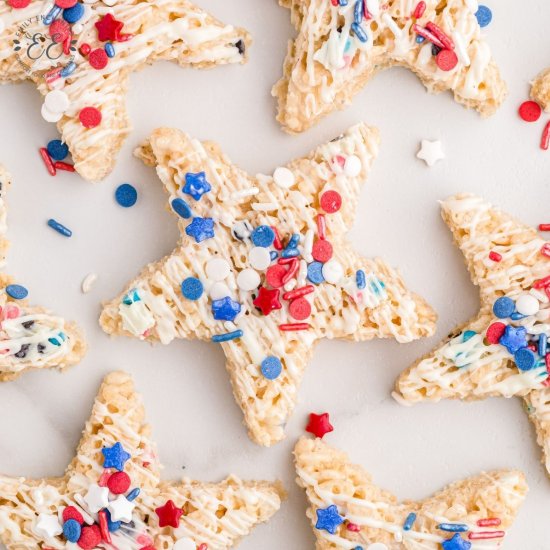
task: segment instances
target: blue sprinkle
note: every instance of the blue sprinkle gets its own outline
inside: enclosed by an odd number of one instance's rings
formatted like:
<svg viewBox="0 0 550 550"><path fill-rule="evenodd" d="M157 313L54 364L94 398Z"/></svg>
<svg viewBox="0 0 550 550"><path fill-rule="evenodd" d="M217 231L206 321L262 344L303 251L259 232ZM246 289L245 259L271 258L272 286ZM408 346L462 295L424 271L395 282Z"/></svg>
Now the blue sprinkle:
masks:
<svg viewBox="0 0 550 550"><path fill-rule="evenodd" d="M66 539L71 543L75 543L79 540L81 533L81 527L79 523L74 519L68 519L63 525L63 534Z"/></svg>
<svg viewBox="0 0 550 550"><path fill-rule="evenodd" d="M536 363L536 357L533 351L527 348L522 348L515 352L514 357L515 362L519 370L524 371L532 370Z"/></svg>
<svg viewBox="0 0 550 550"><path fill-rule="evenodd" d="M57 347L61 346L61 342L55 338L54 339L53 337L48 339L48 342Z"/></svg>
<svg viewBox="0 0 550 550"><path fill-rule="evenodd" d="M84 6L80 3L76 3L73 7L65 9L63 12L63 19L71 24L75 24L84 16L85 10Z"/></svg>
<svg viewBox="0 0 550 550"><path fill-rule="evenodd" d="M112 521L110 512L108 509L104 509L106 513L106 516L108 525L108 529L110 532L114 532L120 529L121 525L121 521Z"/></svg>
<svg viewBox="0 0 550 550"><path fill-rule="evenodd" d="M271 251L270 253L270 257L271 261L273 261L278 258L278 253L275 251Z"/></svg>
<svg viewBox="0 0 550 550"><path fill-rule="evenodd" d="M526 317L526 316L520 313L516 312L515 312L510 316L511 320L517 321L522 319Z"/></svg>
<svg viewBox="0 0 550 550"><path fill-rule="evenodd" d="M211 191L211 186L206 179L206 175L204 171L199 173L187 173L185 177L186 182L183 188L183 192L191 196L196 200L199 201L203 195Z"/></svg>
<svg viewBox="0 0 550 550"><path fill-rule="evenodd" d="M53 219L49 219L47 223L49 227L50 227L60 234L66 237L71 237L72 235L72 231L66 227L55 220Z"/></svg>
<svg viewBox="0 0 550 550"><path fill-rule="evenodd" d="M11 298L16 299L25 299L28 295L28 290L24 287L20 285L16 284L11 284L6 287L6 292Z"/></svg>
<svg viewBox="0 0 550 550"><path fill-rule="evenodd" d="M192 211L190 207L186 201L181 198L177 198L172 201L171 205L174 212L184 219L189 219L192 215Z"/></svg>
<svg viewBox="0 0 550 550"><path fill-rule="evenodd" d="M194 277L187 277L181 284L181 291L184 297L190 300L194 301L199 299L202 295L204 290L203 285L200 280Z"/></svg>
<svg viewBox="0 0 550 550"><path fill-rule="evenodd" d="M66 78L76 71L76 67L77 69L76 63L72 62L70 62L62 69L60 73L60 77L65 78Z"/></svg>
<svg viewBox="0 0 550 550"><path fill-rule="evenodd" d="M282 371L282 365L280 359L276 357L272 356L268 356L262 361L261 366L261 371L264 377L269 380L273 380L279 377Z"/></svg>
<svg viewBox="0 0 550 550"><path fill-rule="evenodd" d="M352 45L352 43L350 39L349 38L346 42L345 46L344 53L347 53L350 49Z"/></svg>
<svg viewBox="0 0 550 550"><path fill-rule="evenodd" d="M361 290L365 288L366 286L366 276L364 271L362 270L357 270L356 275L356 284L357 288Z"/></svg>
<svg viewBox="0 0 550 550"><path fill-rule="evenodd" d="M357 0L354 7L354 20L358 25L362 22L363 18L363 0Z"/></svg>
<svg viewBox="0 0 550 550"><path fill-rule="evenodd" d="M496 317L503 319L508 318L514 313L515 309L515 305L514 301L510 298L506 297L501 297L496 300L493 306L493 311Z"/></svg>
<svg viewBox="0 0 550 550"><path fill-rule="evenodd" d="M478 11L475 13L478 23L482 28L488 26L491 22L493 17L492 12L489 7L483 5L479 5Z"/></svg>
<svg viewBox="0 0 550 550"><path fill-rule="evenodd" d="M348 0L339 0L339 5L342 6L347 6L348 4Z"/></svg>
<svg viewBox="0 0 550 550"><path fill-rule="evenodd" d="M475 331L470 330L463 332L463 342L467 342L469 340L477 334Z"/></svg>
<svg viewBox="0 0 550 550"><path fill-rule="evenodd" d="M282 259L283 258L287 258L296 257L300 255L300 253L296 248L290 249L286 248L288 249L283 250L281 254Z"/></svg>
<svg viewBox="0 0 550 550"><path fill-rule="evenodd" d="M127 452L124 449L120 442L116 442L113 446L109 447L103 447L101 451L104 457L103 468L114 468L119 471L123 471L125 464L132 456Z"/></svg>
<svg viewBox="0 0 550 550"><path fill-rule="evenodd" d="M307 265L307 277L309 281L315 284L321 284L325 280L323 276L322 271L323 263L315 261Z"/></svg>
<svg viewBox="0 0 550 550"><path fill-rule="evenodd" d="M232 340L241 338L243 334L243 330L237 330L232 332L223 334L216 335L212 336L212 342L219 343L226 342Z"/></svg>
<svg viewBox="0 0 550 550"><path fill-rule="evenodd" d="M130 184L124 183L117 187L115 194L115 199L119 205L125 208L132 207L137 201L138 194L136 188Z"/></svg>
<svg viewBox="0 0 550 550"><path fill-rule="evenodd" d="M404 531L409 531L413 527L415 520L416 522L417 515L414 513L410 513L407 517L404 523L403 528Z"/></svg>
<svg viewBox="0 0 550 550"><path fill-rule="evenodd" d="M420 44L424 42L426 40L423 36L417 35L416 39L416 43Z"/></svg>
<svg viewBox="0 0 550 550"><path fill-rule="evenodd" d="M457 533L462 532L466 532L469 530L468 526L464 524L442 523L438 525L438 529L443 531L450 532L455 532Z"/></svg>
<svg viewBox="0 0 550 550"><path fill-rule="evenodd" d="M344 523L344 518L338 513L338 509L336 505L331 505L324 509L319 509L316 511L317 515L317 520L315 528L319 530L324 530L333 535L336 534L338 526Z"/></svg>
<svg viewBox="0 0 550 550"><path fill-rule="evenodd" d="M538 353L541 357L545 357L546 355L547 345L548 339L546 334L542 333L539 335L538 346Z"/></svg>
<svg viewBox="0 0 550 550"><path fill-rule="evenodd" d="M502 345L506 347L509 353L514 354L519 350L527 347L527 333L526 328L522 326L518 327L514 327L510 325L506 326L504 334L500 337L499 342Z"/></svg>
<svg viewBox="0 0 550 550"><path fill-rule="evenodd" d="M296 248L298 244L300 239L300 235L298 234L293 234L290 239L285 249L294 249Z"/></svg>
<svg viewBox="0 0 550 550"><path fill-rule="evenodd" d="M207 218L195 217L192 221L186 228L186 234L194 238L197 243L199 243L203 241L214 237L214 222L212 218Z"/></svg>
<svg viewBox="0 0 550 550"><path fill-rule="evenodd" d="M253 230L251 235L251 239L255 246L268 248L267 247L271 246L275 238L275 234L272 228L266 225L262 225Z"/></svg>
<svg viewBox="0 0 550 550"><path fill-rule="evenodd" d="M364 43L368 41L368 35L360 25L354 22L351 26L352 31L353 31L359 40Z"/></svg>
<svg viewBox="0 0 550 550"><path fill-rule="evenodd" d="M214 319L216 320L233 321L240 312L241 310L241 304L233 300L229 296L221 299L212 301L212 311Z"/></svg>
<svg viewBox="0 0 550 550"><path fill-rule="evenodd" d="M134 488L126 497L126 498L128 501L132 501L136 499L139 495L140 493L140 489L138 488Z"/></svg>
<svg viewBox="0 0 550 550"><path fill-rule="evenodd" d="M59 161L63 161L67 157L69 153L69 149L67 145L60 140L51 140L47 145L47 150L50 157L54 160Z"/></svg>
<svg viewBox="0 0 550 550"><path fill-rule="evenodd" d="M61 14L62 10L63 9L58 6L54 6L43 19L43 23L47 26L48 26Z"/></svg>
<svg viewBox="0 0 550 550"><path fill-rule="evenodd" d="M116 54L114 45L110 42L107 42L104 47L104 49L108 57L111 58L115 57Z"/></svg>

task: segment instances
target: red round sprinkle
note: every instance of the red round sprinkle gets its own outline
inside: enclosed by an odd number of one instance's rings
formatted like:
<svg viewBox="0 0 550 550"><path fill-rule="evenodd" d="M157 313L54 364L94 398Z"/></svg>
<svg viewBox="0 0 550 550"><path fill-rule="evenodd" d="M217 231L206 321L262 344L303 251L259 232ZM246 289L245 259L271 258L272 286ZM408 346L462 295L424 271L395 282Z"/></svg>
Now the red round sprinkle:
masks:
<svg viewBox="0 0 550 550"><path fill-rule="evenodd" d="M437 54L436 58L436 62L439 68L444 71L449 71L455 68L458 63L458 58L456 54L453 50L449 49L443 49Z"/></svg>
<svg viewBox="0 0 550 550"><path fill-rule="evenodd" d="M86 107L80 111L79 118L82 125L87 128L93 128L98 126L101 122L102 116L100 111L94 107Z"/></svg>
<svg viewBox="0 0 550 550"><path fill-rule="evenodd" d="M96 70L100 70L106 67L108 63L108 57L104 49L98 48L89 53L89 57L88 60L91 66Z"/></svg>
<svg viewBox="0 0 550 550"><path fill-rule="evenodd" d="M128 474L124 472L116 472L110 476L107 482L107 486L113 494L123 494L130 488L131 480Z"/></svg>
<svg viewBox="0 0 550 550"><path fill-rule="evenodd" d="M91 46L88 44L87 43L83 43L80 47L79 49L80 53L84 56L88 56L90 54L91 50Z"/></svg>
<svg viewBox="0 0 550 550"><path fill-rule="evenodd" d="M96 524L89 526L83 526L80 538L77 543L79 547L85 550L92 550L100 543L102 539L100 527Z"/></svg>
<svg viewBox="0 0 550 550"><path fill-rule="evenodd" d="M77 521L81 526L84 522L84 520L82 514L73 506L68 506L63 510L62 515L63 522L65 522L69 520L69 519L73 519Z"/></svg>
<svg viewBox="0 0 550 550"><path fill-rule="evenodd" d="M506 328L505 324L500 322L496 322L491 324L487 330L486 337L490 344L497 344L504 333Z"/></svg>
<svg viewBox="0 0 550 550"><path fill-rule="evenodd" d="M279 288L283 286L283 279L286 274L287 270L284 265L277 264L271 266L267 269L266 276L266 280L269 285L274 288Z"/></svg>
<svg viewBox="0 0 550 550"><path fill-rule="evenodd" d="M319 239L313 244L312 251L312 255L315 260L320 262L325 263L330 260L333 254L333 248L330 242L326 240Z"/></svg>
<svg viewBox="0 0 550 550"><path fill-rule="evenodd" d="M57 20L53 21L49 28L49 33L53 41L58 44L66 41L71 34L71 29L69 23L62 19Z"/></svg>
<svg viewBox="0 0 550 550"><path fill-rule="evenodd" d="M17 9L22 9L26 8L30 4L31 0L8 0L8 3L12 8Z"/></svg>
<svg viewBox="0 0 550 550"><path fill-rule="evenodd" d="M78 0L55 0L55 4L63 9L66 9L74 7L77 3Z"/></svg>
<svg viewBox="0 0 550 550"><path fill-rule="evenodd" d="M537 121L540 117L542 113L542 109L540 105L534 101L526 101L520 105L519 110L519 115L524 121L529 122L533 122Z"/></svg>
<svg viewBox="0 0 550 550"><path fill-rule="evenodd" d="M323 193L320 198L320 205L323 210L328 213L334 213L338 211L341 207L342 203L342 197L337 191L330 190Z"/></svg>
<svg viewBox="0 0 550 550"><path fill-rule="evenodd" d="M297 320L305 320L310 316L311 312L311 306L309 302L304 298L299 298L292 301L289 306L289 312L292 317Z"/></svg>

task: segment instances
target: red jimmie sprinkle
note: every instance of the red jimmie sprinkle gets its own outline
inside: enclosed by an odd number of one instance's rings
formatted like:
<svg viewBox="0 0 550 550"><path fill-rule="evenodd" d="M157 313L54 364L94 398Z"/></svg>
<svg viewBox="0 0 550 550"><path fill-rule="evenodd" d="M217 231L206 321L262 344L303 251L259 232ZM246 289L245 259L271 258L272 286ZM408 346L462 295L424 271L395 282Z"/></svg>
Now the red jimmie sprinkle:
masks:
<svg viewBox="0 0 550 550"><path fill-rule="evenodd" d="M539 231L550 231L550 224L539 224Z"/></svg>
<svg viewBox="0 0 550 550"><path fill-rule="evenodd" d="M323 193L320 198L320 205L323 210L327 213L334 213L340 210L342 203L342 199L341 195L337 192L333 190L330 190Z"/></svg>
<svg viewBox="0 0 550 550"><path fill-rule="evenodd" d="M306 295L312 293L314 289L313 285L308 285L303 287L292 290L283 294L283 299L288 300L292 300Z"/></svg>
<svg viewBox="0 0 550 550"><path fill-rule="evenodd" d="M361 528L359 525L349 522L346 526L347 530L351 531L352 532L360 532Z"/></svg>
<svg viewBox="0 0 550 550"><path fill-rule="evenodd" d="M494 251L491 251L489 254L489 259L495 262L500 262L502 259L502 255Z"/></svg>
<svg viewBox="0 0 550 550"><path fill-rule="evenodd" d="M98 48L89 53L89 57L88 60L91 66L96 70L100 70L106 67L108 63L108 57L104 49Z"/></svg>
<svg viewBox="0 0 550 550"><path fill-rule="evenodd" d="M422 27L417 24L416 23L413 27L414 32L428 40L440 48L444 49L445 47L441 41L432 33L428 30Z"/></svg>
<svg viewBox="0 0 550 550"><path fill-rule="evenodd" d="M493 539L502 538L506 535L504 531L494 531L490 532L473 532L469 533L468 538L471 540L486 540Z"/></svg>
<svg viewBox="0 0 550 550"><path fill-rule="evenodd" d="M71 35L71 29L69 23L62 19L58 19L53 21L49 28L49 33L53 41L58 44L65 42Z"/></svg>
<svg viewBox="0 0 550 550"><path fill-rule="evenodd" d="M417 5L413 13L413 18L418 19L422 17L426 9L426 2L422 1L420 1Z"/></svg>
<svg viewBox="0 0 550 550"><path fill-rule="evenodd" d="M62 515L63 522L67 522L70 518L76 520L81 526L84 522L84 520L82 514L73 506L68 506L63 510Z"/></svg>
<svg viewBox="0 0 550 550"><path fill-rule="evenodd" d="M541 254L549 258L550 258L550 243L546 243L542 246L541 250Z"/></svg>
<svg viewBox="0 0 550 550"><path fill-rule="evenodd" d="M432 22L428 22L426 25L426 29L432 33L437 37L446 49L454 49L455 45L451 39L439 26Z"/></svg>
<svg viewBox="0 0 550 550"><path fill-rule="evenodd" d="M106 470L104 470L100 477L98 481L98 485L101 487L106 487L109 479L111 475L110 471Z"/></svg>
<svg viewBox="0 0 550 550"><path fill-rule="evenodd" d="M92 128L96 127L101 123L102 117L101 112L97 108L93 107L86 107L80 111L79 116L80 121L83 126L87 128Z"/></svg>
<svg viewBox="0 0 550 550"><path fill-rule="evenodd" d="M499 343L500 338L502 337L506 329L506 324L499 322L495 322L490 325L487 330L486 335L487 340L491 344L495 344Z"/></svg>
<svg viewBox="0 0 550 550"><path fill-rule="evenodd" d="M287 324L283 324L279 325L279 329L284 332L289 331L296 331L309 330L311 327L309 323L289 323Z"/></svg>
<svg viewBox="0 0 550 550"><path fill-rule="evenodd" d="M292 257L291 257L289 258L279 258L278 260L278 264L281 265L287 265L292 263L297 259Z"/></svg>
<svg viewBox="0 0 550 550"><path fill-rule="evenodd" d="M89 526L83 526L80 538L77 543L79 547L85 550L92 550L101 542L102 538L100 527L97 525L93 525Z"/></svg>
<svg viewBox="0 0 550 550"><path fill-rule="evenodd" d="M501 525L501 519L499 518L487 518L485 519L481 519L476 522L478 527L492 527Z"/></svg>
<svg viewBox="0 0 550 550"><path fill-rule="evenodd" d="M519 115L524 121L529 122L534 122L536 121L541 117L542 109L539 104L534 101L524 101L520 106L518 111Z"/></svg>
<svg viewBox="0 0 550 550"><path fill-rule="evenodd" d="M455 68L458 63L458 58L455 52L449 49L443 49L437 54L436 58L436 62L439 68L443 71L450 71Z"/></svg>
<svg viewBox="0 0 550 550"><path fill-rule="evenodd" d="M284 265L273 265L268 268L266 274L266 281L271 287L275 288L279 288L283 286L283 278L286 274L287 270Z"/></svg>
<svg viewBox="0 0 550 550"><path fill-rule="evenodd" d="M372 16L368 9L366 0L365 2L364 0L363 5L364 18L368 20L372 18Z"/></svg>
<svg viewBox="0 0 550 550"><path fill-rule="evenodd" d="M333 254L333 248L330 242L326 240L319 239L313 244L312 251L312 255L315 260L324 263L328 262L331 258Z"/></svg>
<svg viewBox="0 0 550 550"><path fill-rule="evenodd" d="M546 125L543 132L541 139L540 147L544 150L548 150L550 143L550 120Z"/></svg>
<svg viewBox="0 0 550 550"><path fill-rule="evenodd" d="M548 387L550 386L550 353L548 353L545 357L546 370L549 376L548 377L543 383L543 386Z"/></svg>
<svg viewBox="0 0 550 550"><path fill-rule="evenodd" d="M317 217L317 226L318 234L320 239L325 239L326 237L326 219L324 215L320 213Z"/></svg>
<svg viewBox="0 0 550 550"><path fill-rule="evenodd" d="M23 9L27 7L31 2L31 0L8 0L8 4L14 9Z"/></svg>
<svg viewBox="0 0 550 550"><path fill-rule="evenodd" d="M110 544L111 542L111 538L109 530L108 525L107 515L105 510L101 510L99 513L99 520L100 530L103 541L104 541Z"/></svg>
<svg viewBox="0 0 550 550"><path fill-rule="evenodd" d="M271 228L274 232L275 236L274 240L273 245L276 250L281 250L283 249L283 245L280 236L276 227L272 226L271 227Z"/></svg>
<svg viewBox="0 0 550 550"><path fill-rule="evenodd" d="M75 172L75 169L73 165L61 161L57 161L54 163L54 167L58 170L60 170L70 172Z"/></svg>
<svg viewBox="0 0 550 550"><path fill-rule="evenodd" d="M131 480L128 474L124 472L116 472L109 477L107 484L107 486L113 494L123 494L130 488Z"/></svg>
<svg viewBox="0 0 550 550"><path fill-rule="evenodd" d="M540 289L550 285L550 275L548 276L547 276L542 279L535 281L533 285L533 288L538 289ZM546 243L549 244L550 244L550 243Z"/></svg>
<svg viewBox="0 0 550 550"><path fill-rule="evenodd" d="M51 176L55 176L56 174L56 170L54 164L53 164L51 159L46 148L40 148L39 150L42 158L47 169Z"/></svg>
<svg viewBox="0 0 550 550"><path fill-rule="evenodd" d="M294 300L290 303L289 308L289 312L292 317L297 320L301 321L306 319L310 316L311 312L311 306L309 302L305 298L301 297Z"/></svg>
<svg viewBox="0 0 550 550"><path fill-rule="evenodd" d="M294 278L294 277L298 271L299 267L299 263L298 259L294 258L293 257L293 261L290 263L288 271L285 274L282 279L283 285L284 285Z"/></svg>
<svg viewBox="0 0 550 550"><path fill-rule="evenodd" d="M66 38L63 43L63 52L66 56L70 55L72 38L72 33L69 33L69 34Z"/></svg>

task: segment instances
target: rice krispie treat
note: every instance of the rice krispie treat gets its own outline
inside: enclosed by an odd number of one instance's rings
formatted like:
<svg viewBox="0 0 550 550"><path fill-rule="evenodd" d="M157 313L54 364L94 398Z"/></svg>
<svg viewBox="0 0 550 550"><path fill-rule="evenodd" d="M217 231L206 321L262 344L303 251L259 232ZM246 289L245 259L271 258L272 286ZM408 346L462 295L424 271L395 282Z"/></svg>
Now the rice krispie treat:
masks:
<svg viewBox="0 0 550 550"><path fill-rule="evenodd" d="M377 71L392 66L404 66L413 71L431 93L452 90L456 101L486 116L494 114L507 95L507 89L482 32L492 19L491 11L476 0L388 0L279 0L281 5L291 9L291 20L299 35L289 45L283 76L273 89L279 105L278 120L289 133L302 132L314 124L326 114L349 105L354 97Z"/></svg>
<svg viewBox="0 0 550 550"><path fill-rule="evenodd" d="M421 501L398 501L394 495L376 486L367 471L360 466L351 463L347 455L319 439L301 438L294 449L298 485L305 489L310 507L306 510L316 538L316 550L476 550L500 548L507 532L510 528L527 493L526 477L519 471L493 471L453 483L433 496Z"/></svg>
<svg viewBox="0 0 550 550"><path fill-rule="evenodd" d="M466 260L473 282L480 287L481 310L476 317L453 331L438 348L417 362L399 377L394 395L399 402L406 404L452 398L470 400L496 396L506 397L519 396L524 398L527 412L537 431L539 445L543 448L543 460L550 473L550 349L547 342L550 332L550 243L542 239L534 228L525 225L477 196L461 194L450 198L442 203L442 214Z"/></svg>
<svg viewBox="0 0 550 550"><path fill-rule="evenodd" d="M77 171L85 180L98 181L108 175L114 166L118 152L131 128L125 104L130 74L158 60L172 60L184 67L207 68L226 63L240 63L245 61L250 40L246 31L222 23L188 0L60 0L53 2L41 0L8 0L0 4L0 83L32 80L44 98L42 117L49 122L56 123L62 139L69 147Z"/></svg>
<svg viewBox="0 0 550 550"><path fill-rule="evenodd" d="M222 344L236 400L243 411L251 439L267 447L284 438L284 427L296 403L298 388L317 341L323 338L340 338L357 341L388 337L404 343L434 333L435 314L424 300L407 289L398 273L382 260L360 258L345 237L355 218L360 190L378 150L378 132L361 123L308 155L274 171L273 175L252 177L232 164L214 143L202 143L175 129L158 129L136 153L149 165L154 166L169 195L169 210L177 217L182 238L174 252L159 262L150 265L116 298L105 305L100 321L105 332L166 344L177 338L195 338Z"/></svg>
<svg viewBox="0 0 550 550"><path fill-rule="evenodd" d="M550 69L546 69L539 74L533 83L531 89L531 97L546 111L550 111Z"/></svg>
<svg viewBox="0 0 550 550"><path fill-rule="evenodd" d="M128 550L220 550L232 547L257 524L268 520L279 509L284 493L278 483L244 482L232 475L218 484L195 481L185 478L177 482L161 481L161 467L155 445L150 438L150 428L145 422L145 414L141 398L135 391L131 376L123 372L113 372L106 377L100 389L75 457L68 467L63 477L40 479L0 476L0 539L10 550L35 549L94 548Z"/></svg>
<svg viewBox="0 0 550 550"><path fill-rule="evenodd" d="M26 299L28 292L24 286L18 284L8 275L4 273L6 254L9 244L6 236L7 230L7 211L5 196L10 183L10 176L0 164L0 381L13 380L29 369L57 368L61 370L78 363L85 354L86 346L82 333L75 323L69 322L41 307L29 305Z"/></svg>

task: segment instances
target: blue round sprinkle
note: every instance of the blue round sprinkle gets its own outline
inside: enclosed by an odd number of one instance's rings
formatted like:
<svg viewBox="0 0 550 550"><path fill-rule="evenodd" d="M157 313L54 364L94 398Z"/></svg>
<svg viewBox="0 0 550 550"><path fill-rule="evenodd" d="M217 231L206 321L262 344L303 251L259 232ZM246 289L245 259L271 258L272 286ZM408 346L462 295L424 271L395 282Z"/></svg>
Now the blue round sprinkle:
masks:
<svg viewBox="0 0 550 550"><path fill-rule="evenodd" d="M182 282L181 287L181 291L184 297L190 300L198 300L202 296L203 292L203 285L200 280L194 277L188 277Z"/></svg>
<svg viewBox="0 0 550 550"><path fill-rule="evenodd" d="M28 295L28 290L24 287L20 285L16 284L11 284L6 287L6 293L14 299L25 299Z"/></svg>
<svg viewBox="0 0 550 550"><path fill-rule="evenodd" d="M70 542L75 543L79 540L81 533L81 527L79 523L74 519L68 519L63 525L63 534L66 539Z"/></svg>
<svg viewBox="0 0 550 550"><path fill-rule="evenodd" d="M272 356L268 356L262 361L261 366L261 371L264 377L269 380L273 380L279 377L282 371L282 365L280 360L276 357Z"/></svg>
<svg viewBox="0 0 550 550"><path fill-rule="evenodd" d="M132 207L137 201L137 191L134 186L127 183L124 183L117 187L115 194L115 199L119 205L125 208Z"/></svg>
<svg viewBox="0 0 550 550"><path fill-rule="evenodd" d="M171 205L174 212L184 219L188 219L192 216L192 212L190 207L186 201L180 198L177 198L172 201Z"/></svg>
<svg viewBox="0 0 550 550"><path fill-rule="evenodd" d="M49 155L53 160L58 161L63 161L67 157L69 153L69 149L67 145L60 140L51 140L47 146L47 150Z"/></svg>
<svg viewBox="0 0 550 550"><path fill-rule="evenodd" d="M520 348L514 355L514 359L517 366L521 371L529 371L535 366L536 362L536 356L534 352L527 348Z"/></svg>
<svg viewBox="0 0 550 550"><path fill-rule="evenodd" d="M501 297L496 300L493 306L493 312L495 316L501 319L509 318L513 314L515 310L515 305L514 301L510 298L506 297Z"/></svg>
<svg viewBox="0 0 550 550"><path fill-rule="evenodd" d="M77 22L84 16L85 10L83 4L79 3L70 8L64 9L63 14L63 19L69 23L73 24Z"/></svg>
<svg viewBox="0 0 550 550"><path fill-rule="evenodd" d="M492 12L489 7L480 4L478 10L475 15L479 24L481 28L488 26L491 22L493 17Z"/></svg>
<svg viewBox="0 0 550 550"><path fill-rule="evenodd" d="M322 273L323 263L315 261L307 265L307 277L309 281L315 284L319 284L325 281Z"/></svg>
<svg viewBox="0 0 550 550"><path fill-rule="evenodd" d="M463 342L467 342L469 340L477 334L475 331L470 330L463 332Z"/></svg>
<svg viewBox="0 0 550 550"><path fill-rule="evenodd" d="M263 225L258 227L252 232L251 239L255 246L262 247L269 247L274 241L275 237L275 233L268 225Z"/></svg>

